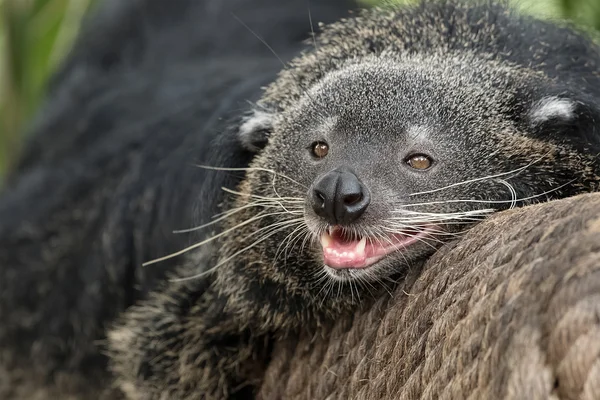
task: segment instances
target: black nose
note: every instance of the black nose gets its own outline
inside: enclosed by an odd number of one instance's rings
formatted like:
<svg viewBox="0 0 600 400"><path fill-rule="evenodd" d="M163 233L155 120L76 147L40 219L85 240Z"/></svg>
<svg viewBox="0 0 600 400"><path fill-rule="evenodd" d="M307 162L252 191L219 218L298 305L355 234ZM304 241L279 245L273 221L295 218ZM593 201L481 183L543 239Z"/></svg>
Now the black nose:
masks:
<svg viewBox="0 0 600 400"><path fill-rule="evenodd" d="M343 224L348 224L359 218L366 210L370 202L370 194L366 187L353 172L346 168L337 168L320 177L313 185L312 190L312 205L315 212L320 216L326 219L329 223L334 225Z"/></svg>

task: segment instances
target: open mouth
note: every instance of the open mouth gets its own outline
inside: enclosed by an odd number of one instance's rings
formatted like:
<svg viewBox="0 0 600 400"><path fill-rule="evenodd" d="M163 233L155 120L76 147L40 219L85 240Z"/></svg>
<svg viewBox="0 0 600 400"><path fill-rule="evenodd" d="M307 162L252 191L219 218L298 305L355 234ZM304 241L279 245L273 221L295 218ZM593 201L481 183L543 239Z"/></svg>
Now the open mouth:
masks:
<svg viewBox="0 0 600 400"><path fill-rule="evenodd" d="M369 238L367 237L357 238L341 227L332 227L325 231L321 236L321 243L323 250L324 262L328 267L336 269L360 269L368 267L374 264L390 254L398 251L402 251L411 245L421 240L429 235L433 227L429 226L418 229L405 230L401 233L393 234L383 238Z"/></svg>

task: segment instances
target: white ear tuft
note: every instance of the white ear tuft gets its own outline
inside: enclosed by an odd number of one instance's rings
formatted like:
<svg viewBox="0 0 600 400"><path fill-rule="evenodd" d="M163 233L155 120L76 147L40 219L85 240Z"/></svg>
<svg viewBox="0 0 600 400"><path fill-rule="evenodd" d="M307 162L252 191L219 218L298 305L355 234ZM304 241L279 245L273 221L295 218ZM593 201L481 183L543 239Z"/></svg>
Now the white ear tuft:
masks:
<svg viewBox="0 0 600 400"><path fill-rule="evenodd" d="M256 152L262 149L267 142L273 122L273 114L265 111L258 110L254 110L251 114L244 118L239 128L239 137L242 143L248 150Z"/></svg>
<svg viewBox="0 0 600 400"><path fill-rule="evenodd" d="M248 135L255 131L269 129L271 128L272 114L262 111L254 111L251 115L244 118L242 123L240 127L240 136Z"/></svg>
<svg viewBox="0 0 600 400"><path fill-rule="evenodd" d="M554 96L548 97L542 99L535 104L530 112L530 116L531 122L535 125L543 123L549 120L556 119L568 121L575 118L576 103L573 100L569 99Z"/></svg>

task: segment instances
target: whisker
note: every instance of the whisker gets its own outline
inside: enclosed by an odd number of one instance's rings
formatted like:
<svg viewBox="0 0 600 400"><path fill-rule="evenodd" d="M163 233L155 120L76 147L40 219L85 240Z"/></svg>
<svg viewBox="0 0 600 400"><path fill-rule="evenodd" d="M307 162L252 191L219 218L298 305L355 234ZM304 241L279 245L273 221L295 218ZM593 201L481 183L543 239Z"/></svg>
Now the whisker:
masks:
<svg viewBox="0 0 600 400"><path fill-rule="evenodd" d="M426 244L434 249L437 249L432 245L421 239L425 239L423 238L405 231L401 232L399 232L403 235L417 240L422 242ZM406 246L400 243L394 243L389 237L389 235L388 235L383 234L392 247L397 250L401 248L405 250ZM384 227L380 227L381 230L384 231ZM439 241L437 242L444 243L438 239L435 240ZM413 227L412 225L411 229L415 229L414 225ZM394 233L398 233L396 230Z"/></svg>
<svg viewBox="0 0 600 400"><path fill-rule="evenodd" d="M497 204L503 204L510 203L512 204L515 199L507 200L487 200L465 199L451 199L447 200L441 201L436 201L421 203L417 203L403 204L403 207L411 207L418 206L439 204L460 203L474 203ZM557 187L536 195L516 199L517 202L520 202L538 198L556 191L576 181L576 179L572 179L572 180Z"/></svg>
<svg viewBox="0 0 600 400"><path fill-rule="evenodd" d="M355 280L353 279L351 280L350 281L350 285L351 293L353 293L353 289L352 291L353 285L355 288L357 300L359 303L360 301L360 294L359 289ZM352 300L354 303L354 296L352 296Z"/></svg>
<svg viewBox="0 0 600 400"><path fill-rule="evenodd" d="M334 284L332 278L331 280L327 272L323 267L320 271L320 277L317 282L317 284L324 282L323 286L322 287L319 291L316 296L318 298L320 294L324 291L325 291L324 295L320 303L320 306L322 306L324 302L329 296L329 294Z"/></svg>
<svg viewBox="0 0 600 400"><path fill-rule="evenodd" d="M461 225L467 223L479 222L483 220L485 216L481 216L481 218L458 218L436 219L426 220L408 221L402 220L396 221L392 219L386 220L383 222L388 226L400 229L410 229L415 226L424 225L440 224L449 225Z"/></svg>
<svg viewBox="0 0 600 400"><path fill-rule="evenodd" d="M357 277L358 283L360 286L365 288L368 292L371 298L375 298L374 294L373 293L370 288L373 288L371 289L376 290L374 286L363 276L362 275L358 275Z"/></svg>
<svg viewBox="0 0 600 400"><path fill-rule="evenodd" d="M491 213L487 213L477 216L462 216L458 215L454 216L441 216L437 218L433 217L423 218L397 218L391 217L383 221L386 221L395 226L407 228L417 225L428 225L440 223L449 223L447 224L470 222L477 222L482 220L486 216Z"/></svg>
<svg viewBox="0 0 600 400"><path fill-rule="evenodd" d="M413 225L421 224L422 225L426 224L439 222L458 221L480 221L487 215L491 213L487 213L477 216L441 216L437 218L433 217L421 218L401 218L391 217L386 220L397 225L402 225L408 228Z"/></svg>
<svg viewBox="0 0 600 400"><path fill-rule="evenodd" d="M438 250L435 246L428 242L428 240L430 240L436 243L440 244L444 244L445 242L439 239L431 237L421 237L417 235L408 233L402 233L405 235L425 244L435 250ZM402 248L406 248L406 246L402 244Z"/></svg>
<svg viewBox="0 0 600 400"><path fill-rule="evenodd" d="M435 224L444 224L448 225L457 224L463 224L467 222L477 222L481 220L484 215L492 212L495 210L488 209L484 210L449 213L422 213L409 211L408 214L414 216L408 217L391 217L384 220L384 225L391 228L404 229L411 229L420 225ZM397 211L401 212L402 210Z"/></svg>
<svg viewBox="0 0 600 400"><path fill-rule="evenodd" d="M246 197L264 200L279 201L288 201L296 203L304 202L304 199L299 197L270 197L262 196L254 194L240 192L235 190L224 187L220 188L226 192L232 194L242 197Z"/></svg>
<svg viewBox="0 0 600 400"><path fill-rule="evenodd" d="M304 208L304 206L292 203L292 204L286 204L286 202L277 201L261 200L254 200L252 201L237 207L232 207L225 211L215 215L214 218L216 218L227 215L232 215L238 212L248 208L259 207L263 207L267 208L272 207L281 207L281 204L285 204L285 206L290 210L297 211L302 211Z"/></svg>
<svg viewBox="0 0 600 400"><path fill-rule="evenodd" d="M231 194L237 195L241 197L247 197L264 200L268 200L276 202L280 207L289 212L291 212L287 208L282 202L289 202L293 204L297 204L304 203L304 199L297 198L291 197L286 197L272 198L251 194L244 193L236 191L223 187L222 190Z"/></svg>
<svg viewBox="0 0 600 400"><path fill-rule="evenodd" d="M172 231L175 234L189 233L192 232L197 231L215 224L230 217L235 214L249 208L259 207L266 208L281 208L280 204L275 202L268 202L266 201L262 202L258 202L251 203L235 208L223 213L217 214L213 218L217 218L209 222L195 227L179 230ZM292 211L284 209L291 214L296 215L303 213L304 212L299 209Z"/></svg>
<svg viewBox="0 0 600 400"><path fill-rule="evenodd" d="M256 221L263 218L276 215L287 214L287 212L276 212L278 213L261 214L244 221L213 236L185 248L181 250L159 258L143 263L142 266L147 266L173 258L174 258L187 252L202 246L239 228L248 224Z"/></svg>
<svg viewBox="0 0 600 400"><path fill-rule="evenodd" d="M439 236L457 236L457 232L450 232L443 230L437 229L433 229L429 228L428 230L427 228L428 233L432 233ZM381 230L382 229L387 232L392 233L399 233L397 227L382 226ZM419 227L416 227L413 226L409 228L412 229L419 230L419 231L419 232L423 232L424 230L422 229L420 230ZM405 231L400 234L406 235Z"/></svg>
<svg viewBox="0 0 600 400"><path fill-rule="evenodd" d="M289 226L285 225L285 226L278 228L261 238L257 240L251 244L236 252L232 255L219 262L214 266L207 270L195 275L188 277L171 279L170 282L181 282L196 279L214 272L216 269L239 255L261 243L277 233L282 230L287 228Z"/></svg>
<svg viewBox="0 0 600 400"><path fill-rule="evenodd" d="M310 4L310 0L307 0L308 14L311 30L311 34L315 50L317 53L319 49L317 43L312 16ZM324 76L324 73L322 69L321 64L317 61L317 66L322 77Z"/></svg>
<svg viewBox="0 0 600 400"><path fill-rule="evenodd" d="M418 217L428 216L433 218L446 217L462 216L463 215L470 216L479 214L483 214L496 211L493 209L487 209L473 210L461 211L446 213L422 212L421 211L405 210L399 209L401 210L394 210L393 213L401 213L410 215L414 215Z"/></svg>
<svg viewBox="0 0 600 400"><path fill-rule="evenodd" d="M280 254L281 247L285 245L284 249L283 250L284 258L284 262L286 262L288 257L288 253L284 252L292 242L293 244L291 237L298 231L300 231L300 235L303 233L302 228L304 228L303 225L299 224L300 226L296 227L293 231L284 238L278 247L276 251L275 255L273 259L273 263L274 265L277 261Z"/></svg>
<svg viewBox="0 0 600 400"><path fill-rule="evenodd" d="M236 15L232 12L232 16L245 28L263 44L279 61L282 65L284 69L287 69L287 65L281 58L273 48L259 35L255 32L244 22Z"/></svg>
<svg viewBox="0 0 600 400"><path fill-rule="evenodd" d="M316 287L321 286L321 288L318 293L317 291L316 298L322 292L324 288L324 284L328 278L328 275L324 268L318 268L316 274L315 273L313 277L312 288Z"/></svg>
<svg viewBox="0 0 600 400"><path fill-rule="evenodd" d="M293 70L289 68L287 64L286 64L272 47L259 35L254 31L236 15L232 13L233 17L245 28L264 45L266 46L269 51L273 54L282 65L284 70L288 72L293 76L296 81L298 87L314 104L318 104L312 97L306 88L305 88L300 84L300 80ZM322 114L320 109L318 107L317 111L318 115L322 118L326 117L326 115Z"/></svg>
<svg viewBox="0 0 600 400"><path fill-rule="evenodd" d="M309 230L307 226L305 226L306 231L305 232L304 238L301 245L301 253L303 253L305 249L305 247L312 235L310 230Z"/></svg>
<svg viewBox="0 0 600 400"><path fill-rule="evenodd" d="M509 190L511 194L511 197L512 201L510 206L509 209L514 209L516 206L517 200L517 195L516 191L512 185L511 185L506 181L502 179L500 179L496 180L506 186Z"/></svg>
<svg viewBox="0 0 600 400"><path fill-rule="evenodd" d="M390 297L394 297L390 287L387 286L386 281L392 283L392 286L396 284L396 281L391 278L392 277L386 276L382 277L377 275L375 281L383 287L389 295Z"/></svg>
<svg viewBox="0 0 600 400"><path fill-rule="evenodd" d="M298 234L292 239L290 241L289 246L285 249L284 248L286 260L288 257L289 259L289 255L292 250L300 240L303 237L305 237L305 232L309 231L305 224L302 224L301 227L302 228ZM304 249L303 245L300 249L300 253L298 254L302 254L304 250Z"/></svg>
<svg viewBox="0 0 600 400"><path fill-rule="evenodd" d="M542 156L526 165L507 172L496 174L464 181L456 183L443 187L427 191L424 191L410 194L410 196L413 196L432 193L458 186L476 182L484 180L496 178L501 177L512 174L517 174L528 168L538 162L545 158L545 157L552 152L548 152Z"/></svg>
<svg viewBox="0 0 600 400"><path fill-rule="evenodd" d="M265 168L257 167L243 167L245 168L239 167L235 168L223 167L216 167L199 164L193 164L197 167L205 169L220 171L241 171L245 172L256 171L261 171L270 173L275 175L280 176L308 190L308 187L297 181L285 175L274 170Z"/></svg>
<svg viewBox="0 0 600 400"><path fill-rule="evenodd" d="M388 235L381 231L382 229L380 226L377 231L374 232L376 236L376 237L380 237L383 238L390 243L395 250L396 251L399 249L391 240ZM408 260L405 255L402 252L398 253L401 255L405 263L408 264ZM378 239L379 246L383 246L383 244L380 239L379 241Z"/></svg>
<svg viewBox="0 0 600 400"><path fill-rule="evenodd" d="M291 219L276 222L266 226L260 228L256 230L242 238L242 242L252 237L265 232L269 233L273 228L278 228L282 226L294 226L302 222L303 222L303 218L297 218Z"/></svg>

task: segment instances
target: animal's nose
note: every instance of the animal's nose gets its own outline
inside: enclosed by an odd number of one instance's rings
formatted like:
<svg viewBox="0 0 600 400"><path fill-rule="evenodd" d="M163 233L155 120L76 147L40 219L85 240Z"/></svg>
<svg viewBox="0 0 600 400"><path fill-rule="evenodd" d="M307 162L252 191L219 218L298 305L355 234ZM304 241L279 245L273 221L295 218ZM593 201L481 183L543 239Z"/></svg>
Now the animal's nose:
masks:
<svg viewBox="0 0 600 400"><path fill-rule="evenodd" d="M358 219L366 210L370 202L370 194L367 188L349 168L337 168L318 178L312 188L312 205L315 212L320 216L328 221L331 225L338 225L348 224Z"/></svg>

